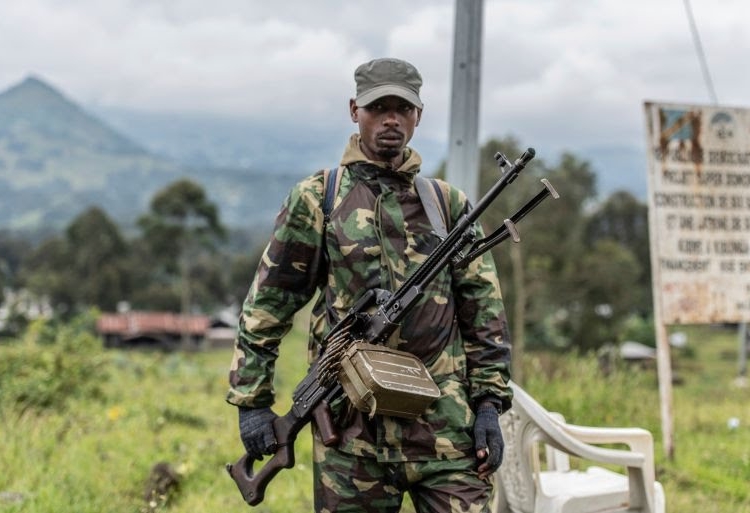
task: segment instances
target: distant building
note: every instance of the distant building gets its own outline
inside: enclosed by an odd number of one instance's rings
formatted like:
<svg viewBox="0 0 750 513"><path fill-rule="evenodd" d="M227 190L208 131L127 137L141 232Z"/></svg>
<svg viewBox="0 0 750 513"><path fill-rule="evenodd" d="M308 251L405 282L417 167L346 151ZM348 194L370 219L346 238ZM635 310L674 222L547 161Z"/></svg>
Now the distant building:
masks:
<svg viewBox="0 0 750 513"><path fill-rule="evenodd" d="M211 319L209 328L206 334L206 347L209 349L223 349L233 347L237 334L237 329L238 315L235 310L231 308L216 313Z"/></svg>
<svg viewBox="0 0 750 513"><path fill-rule="evenodd" d="M167 350L193 350L203 348L208 331L211 325L211 319L205 315L184 315L166 312L156 312L130 311L119 313L105 313L100 316L96 325L97 333L103 338L105 347L114 348L137 348Z"/></svg>

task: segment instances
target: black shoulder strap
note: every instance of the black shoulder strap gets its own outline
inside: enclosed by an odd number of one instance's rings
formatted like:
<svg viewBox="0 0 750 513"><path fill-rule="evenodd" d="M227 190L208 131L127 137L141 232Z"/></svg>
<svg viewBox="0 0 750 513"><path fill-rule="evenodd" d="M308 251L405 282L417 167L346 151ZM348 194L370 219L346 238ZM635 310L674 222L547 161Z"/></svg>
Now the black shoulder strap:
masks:
<svg viewBox="0 0 750 513"><path fill-rule="evenodd" d="M324 179L324 194L323 203L321 207L324 217L323 222L322 251L326 269L328 267L330 258L328 252L326 242L326 228L330 220L330 217L338 190L341 174L338 166L334 166L328 169L324 169L323 173Z"/></svg>
<svg viewBox="0 0 750 513"><path fill-rule="evenodd" d="M447 228L450 217L450 213L441 188L436 180L423 177L418 175L415 179L415 185L426 213L435 232L441 239L447 237Z"/></svg>

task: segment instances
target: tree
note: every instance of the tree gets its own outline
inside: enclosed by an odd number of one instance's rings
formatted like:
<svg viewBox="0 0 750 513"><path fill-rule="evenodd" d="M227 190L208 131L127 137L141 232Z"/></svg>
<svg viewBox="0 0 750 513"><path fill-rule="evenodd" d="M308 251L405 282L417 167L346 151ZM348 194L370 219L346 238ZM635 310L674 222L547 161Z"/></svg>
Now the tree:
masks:
<svg viewBox="0 0 750 513"><path fill-rule="evenodd" d="M498 267L506 308L511 329L513 348L513 359L519 361L525 350L527 314L530 298L534 293L535 283L528 281L533 275L526 274L522 246L507 241L493 249L493 255ZM503 222L522 206L525 200L533 196L538 180L526 179L528 175L538 174L539 160L532 160L519 178L506 188L489 208L481 221L486 232L491 232L503 226ZM498 162L503 162L495 157L499 153L512 162L523 152L514 138L507 138L502 140L491 140L480 150L480 191L483 195L502 177ZM534 222L533 217L525 219L521 228L524 244ZM514 372L514 379L522 382L521 365ZM534 216L540 215L537 210Z"/></svg>
<svg viewBox="0 0 750 513"><path fill-rule="evenodd" d="M587 247L592 247L598 242L604 240L614 241L632 253L638 263L641 270L633 283L629 295L634 296L641 306L636 309L642 313L650 312L652 303L652 296L649 229L648 224L648 208L627 191L617 191L611 195L594 211L587 218L584 233L584 240Z"/></svg>
<svg viewBox="0 0 750 513"><path fill-rule="evenodd" d="M155 195L150 204L150 212L139 219L138 224L142 231L144 239L168 276L175 278L179 283L182 313L186 315L192 308L190 274L199 256L205 252L213 253L216 249L218 242L225 238L226 231L221 223L216 205L207 199L204 189L193 181L183 179L170 184Z"/></svg>
<svg viewBox="0 0 750 513"><path fill-rule="evenodd" d="M496 257L500 264L501 276L513 275L504 285L504 293L513 301L514 343L524 345L524 336L538 346L573 348L583 351L593 350L606 343L618 341L625 320L634 313L645 316L650 309L650 277L647 208L626 192L615 193L599 205L595 205L596 189L595 175L588 162L582 161L565 152L555 166L549 166L539 158L531 162L536 165L523 172L525 182L520 186L513 183L514 201L521 203L532 194L527 183L530 178L547 177L560 193L560 199L547 201L520 223L521 243L497 248ZM516 205L504 207L505 216L515 211ZM500 144L510 146L509 153L516 154L520 151L506 142ZM498 214L495 223L502 219Z"/></svg>
<svg viewBox="0 0 750 513"><path fill-rule="evenodd" d="M536 346L565 344L569 342L552 330L550 322L568 303L571 295L570 278L570 263L580 258L583 252L581 240L583 213L595 194L595 176L588 163L577 159L572 154L563 154L557 166L551 167L540 157L535 158L519 176L499 197L488 210L483 221L486 230L494 230L531 198L542 189L541 178L548 178L561 196L558 200L548 199L518 224L521 243L505 242L494 249L493 254L497 263L512 332L514 359L520 359L528 340L532 340ZM482 191L488 190L500 177L494 154L499 151L513 162L523 151L513 137L500 140L491 140L482 148L480 156L481 175L480 184ZM514 380L523 378L516 373Z"/></svg>
<svg viewBox="0 0 750 513"><path fill-rule="evenodd" d="M231 302L241 306L248 293L253 277L255 271L262 256L264 246L256 246L252 252L239 254L232 259L230 267L229 278L229 291Z"/></svg>
<svg viewBox="0 0 750 513"><path fill-rule="evenodd" d="M556 165L542 168L542 173L552 182L561 197L540 207L546 209L534 216L533 239L523 246L528 253L529 272L534 272L538 280L543 280L547 283L536 288L535 299L530 308L534 341L538 344L554 347L577 347L579 342L575 334L565 330L559 330L557 320L563 317L579 317L585 313L577 307L581 291L579 287L580 268L578 264L584 260L588 250L581 239L584 229L585 214L596 196L596 176L589 163L580 159L569 153L563 153Z"/></svg>
<svg viewBox="0 0 750 513"><path fill-rule="evenodd" d="M527 340L537 346L556 347L575 347L581 350L593 349L606 342L613 341L623 318L637 311L648 309L650 289L649 251L646 208L626 192L615 193L597 207L595 174L589 163L564 152L556 164L550 165L539 157L535 158L489 209L484 220L485 227L496 228L541 188L540 178L547 177L561 195L557 200L549 199L518 224L521 240L520 244L504 243L494 250L510 320L516 357L520 356ZM486 191L499 178L494 153L500 151L513 161L522 151L515 139L489 141L481 151L482 187Z"/></svg>
<svg viewBox="0 0 750 513"><path fill-rule="evenodd" d="M50 305L57 314L64 316L72 314L77 304L77 278L71 273L67 272L73 265L72 258L67 241L61 237L50 237L41 243L29 256L24 262L20 273L22 284L41 301L48 301Z"/></svg>
<svg viewBox="0 0 750 513"><path fill-rule="evenodd" d="M144 310L175 311L180 311L180 292L178 286L153 254L150 246L141 236L130 241L129 257L127 261L128 275L134 285L127 299L132 308Z"/></svg>
<svg viewBox="0 0 750 513"><path fill-rule="evenodd" d="M91 207L75 218L65 230L64 236L49 238L38 247L25 262L24 277L26 286L39 297L48 297L56 313L67 316L89 306L96 306L102 309L112 309L129 294L131 287L127 266L128 246L115 223L99 207Z"/></svg>
<svg viewBox="0 0 750 513"><path fill-rule="evenodd" d="M118 303L128 296L131 286L126 267L126 261L128 254L128 246L116 225L100 207L91 207L75 218L66 230L66 238L71 258L71 273L79 279L76 296L77 303L85 305L95 305L104 310L114 309Z"/></svg>
<svg viewBox="0 0 750 513"><path fill-rule="evenodd" d="M578 291L578 296L571 298L568 314L560 323L560 329L575 341L575 346L582 351L596 349L607 343L617 342L624 322L639 305L637 295L631 293L641 271L641 267L632 252L612 239L604 239L595 243L575 265L573 289Z"/></svg>
<svg viewBox="0 0 750 513"><path fill-rule="evenodd" d="M26 240L16 236L7 230L0 230L0 304L4 301L6 288L13 289L17 288L18 284L18 275L22 261L32 250L31 244Z"/></svg>

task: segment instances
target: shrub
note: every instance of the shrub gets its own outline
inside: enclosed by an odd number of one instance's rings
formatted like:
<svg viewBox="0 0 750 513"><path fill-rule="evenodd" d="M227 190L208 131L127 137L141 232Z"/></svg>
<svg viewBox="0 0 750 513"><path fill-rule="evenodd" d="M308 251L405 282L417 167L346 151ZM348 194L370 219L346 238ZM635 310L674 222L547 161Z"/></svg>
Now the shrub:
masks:
<svg viewBox="0 0 750 513"><path fill-rule="evenodd" d="M647 318L637 314L633 314L625 320L622 327L622 331L620 335L620 341L626 341L630 340L654 347L655 345L655 328L653 322L653 318L647 316Z"/></svg>
<svg viewBox="0 0 750 513"><path fill-rule="evenodd" d="M30 324L22 338L7 347L0 362L0 403L16 405L23 410L31 408L45 408L64 409L71 397L96 398L101 395L101 383L107 379L104 353L100 341L91 328L93 313L81 315L65 325L49 320L38 320Z"/></svg>

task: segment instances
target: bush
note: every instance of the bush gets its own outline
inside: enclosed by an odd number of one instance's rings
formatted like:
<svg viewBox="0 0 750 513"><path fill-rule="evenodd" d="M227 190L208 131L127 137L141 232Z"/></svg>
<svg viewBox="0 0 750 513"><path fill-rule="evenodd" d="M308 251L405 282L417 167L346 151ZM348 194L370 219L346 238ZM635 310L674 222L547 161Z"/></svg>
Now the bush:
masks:
<svg viewBox="0 0 750 513"><path fill-rule="evenodd" d="M101 396L101 385L107 378L105 359L101 342L93 331L92 314L85 314L64 325L48 320L37 320L30 325L20 340L8 346L0 363L0 403L16 405L23 410L31 408L52 408L61 410L66 407L69 399L75 397L89 399Z"/></svg>
<svg viewBox="0 0 750 513"><path fill-rule="evenodd" d="M622 330L619 338L621 342L628 341L634 341L654 347L656 343L655 340L655 329L652 317L643 317L642 315L634 314L626 319L623 323Z"/></svg>

